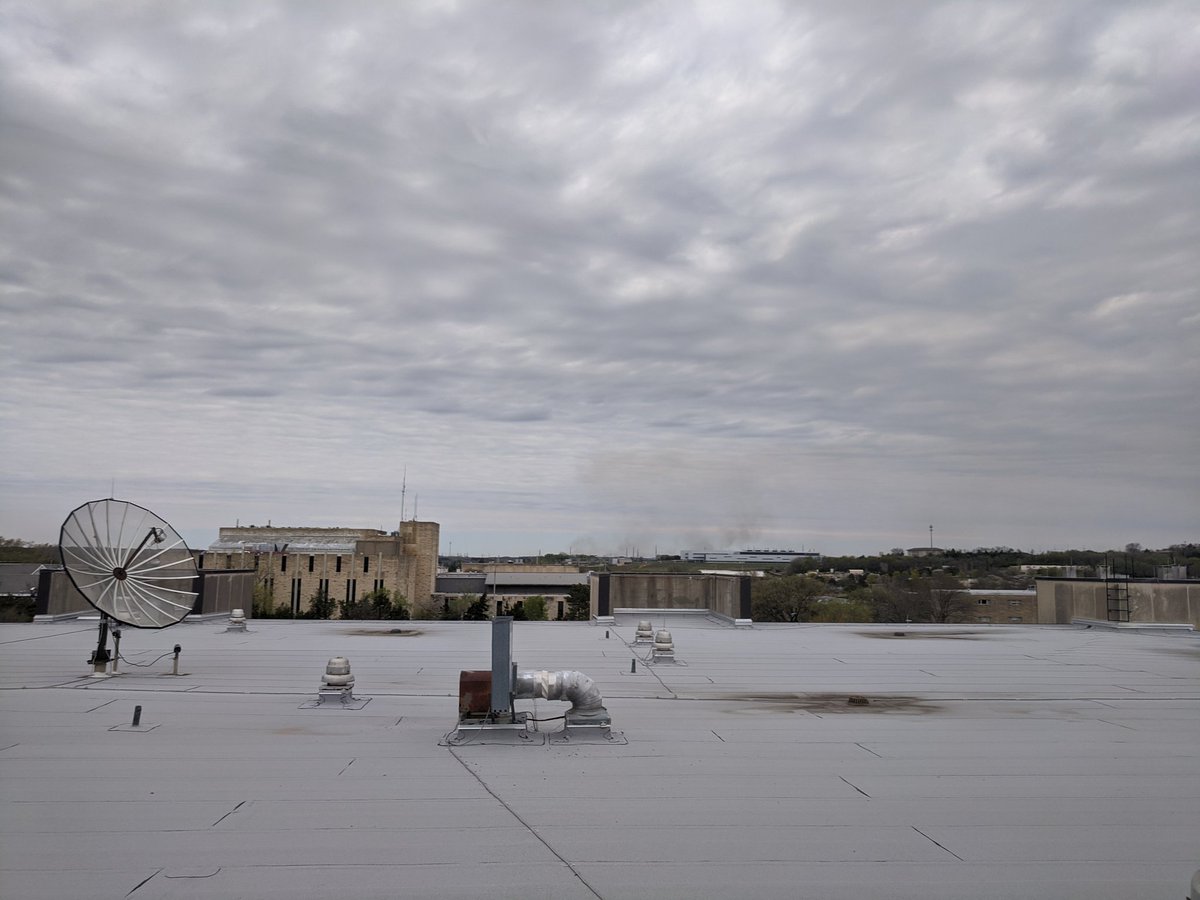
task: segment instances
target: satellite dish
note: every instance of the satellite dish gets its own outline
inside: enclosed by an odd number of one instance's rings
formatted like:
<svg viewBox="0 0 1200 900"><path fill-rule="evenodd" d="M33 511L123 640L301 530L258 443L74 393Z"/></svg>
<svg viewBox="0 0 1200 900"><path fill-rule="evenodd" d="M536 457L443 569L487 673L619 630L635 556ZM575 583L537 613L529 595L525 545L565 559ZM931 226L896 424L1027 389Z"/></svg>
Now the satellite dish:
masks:
<svg viewBox="0 0 1200 900"><path fill-rule="evenodd" d="M87 502L70 513L61 527L59 547L64 568L76 589L104 615L132 627L157 629L176 624L192 611L198 593L193 589L197 574L196 564L185 542L168 523L150 511L130 502L110 499Z"/></svg>

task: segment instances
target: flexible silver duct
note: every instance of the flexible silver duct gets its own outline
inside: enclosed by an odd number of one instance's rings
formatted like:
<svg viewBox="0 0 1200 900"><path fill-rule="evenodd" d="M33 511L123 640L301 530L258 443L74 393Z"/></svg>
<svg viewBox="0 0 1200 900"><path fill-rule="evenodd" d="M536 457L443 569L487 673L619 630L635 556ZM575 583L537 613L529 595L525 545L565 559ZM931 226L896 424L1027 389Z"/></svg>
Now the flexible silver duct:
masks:
<svg viewBox="0 0 1200 900"><path fill-rule="evenodd" d="M568 701L572 703L572 713L603 710L603 699L598 688L590 677L580 671L554 671L518 671L513 696L518 699L530 699L537 698Z"/></svg>

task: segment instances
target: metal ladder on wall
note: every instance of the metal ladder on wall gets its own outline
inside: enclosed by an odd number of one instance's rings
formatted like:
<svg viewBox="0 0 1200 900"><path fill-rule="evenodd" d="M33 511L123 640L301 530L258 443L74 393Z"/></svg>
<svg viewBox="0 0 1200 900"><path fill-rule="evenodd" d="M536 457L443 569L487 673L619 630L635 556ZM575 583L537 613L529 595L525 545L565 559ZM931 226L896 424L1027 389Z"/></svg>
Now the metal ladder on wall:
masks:
<svg viewBox="0 0 1200 900"><path fill-rule="evenodd" d="M1108 565L1105 573L1106 577L1105 582L1107 605L1107 620L1113 622L1130 622L1129 585L1128 578L1117 578L1112 566Z"/></svg>

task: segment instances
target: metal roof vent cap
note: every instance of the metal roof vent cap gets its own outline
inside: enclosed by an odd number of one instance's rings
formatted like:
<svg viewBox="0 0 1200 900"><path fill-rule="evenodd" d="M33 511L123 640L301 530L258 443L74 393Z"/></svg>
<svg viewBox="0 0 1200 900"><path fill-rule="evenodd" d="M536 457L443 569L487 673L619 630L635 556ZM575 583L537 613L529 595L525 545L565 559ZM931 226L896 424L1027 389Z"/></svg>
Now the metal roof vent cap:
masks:
<svg viewBox="0 0 1200 900"><path fill-rule="evenodd" d="M655 635L652 650L652 658L656 660L661 659L674 659L674 645L671 633L665 629L661 629Z"/></svg>
<svg viewBox="0 0 1200 900"><path fill-rule="evenodd" d="M337 704L344 709L360 709L372 699L353 696L355 677L351 674L350 663L346 657L336 656L329 659L321 679L317 700L307 702L300 708L309 708Z"/></svg>
<svg viewBox="0 0 1200 900"><path fill-rule="evenodd" d="M226 630L228 632L243 632L247 630L246 618L244 609L240 608L236 608L231 611L230 616Z"/></svg>
<svg viewBox="0 0 1200 900"><path fill-rule="evenodd" d="M635 643L648 643L653 641L653 628L651 620L639 620L635 635Z"/></svg>
<svg viewBox="0 0 1200 900"><path fill-rule="evenodd" d="M319 691L323 696L327 693L351 694L355 679L351 673L350 664L346 657L332 657L327 663L325 672L322 677Z"/></svg>

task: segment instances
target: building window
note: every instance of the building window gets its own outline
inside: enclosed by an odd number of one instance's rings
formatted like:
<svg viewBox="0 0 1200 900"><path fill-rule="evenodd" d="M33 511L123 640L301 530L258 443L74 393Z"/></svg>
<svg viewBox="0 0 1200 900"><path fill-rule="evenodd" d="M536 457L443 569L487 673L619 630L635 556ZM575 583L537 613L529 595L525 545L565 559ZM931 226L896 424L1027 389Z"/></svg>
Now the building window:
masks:
<svg viewBox="0 0 1200 900"><path fill-rule="evenodd" d="M281 558L281 564L280 569L281 573L285 573L287 570L287 556L283 555Z"/></svg>
<svg viewBox="0 0 1200 900"><path fill-rule="evenodd" d="M342 557L337 555L335 566L335 572L340 573L342 570Z"/></svg>
<svg viewBox="0 0 1200 900"><path fill-rule="evenodd" d="M356 579L348 579L346 586L346 601L349 603L354 603L356 599Z"/></svg>
<svg viewBox="0 0 1200 900"><path fill-rule="evenodd" d="M977 604L981 606L986 606L990 604L990 599L986 598L977 598Z"/></svg>
<svg viewBox="0 0 1200 900"><path fill-rule="evenodd" d="M225 569L232 569L232 558L231 554L226 554L225 563Z"/></svg>
<svg viewBox="0 0 1200 900"><path fill-rule="evenodd" d="M1020 616L1009 616L1007 620L1011 623L1022 623L1024 617Z"/></svg>
<svg viewBox="0 0 1200 900"><path fill-rule="evenodd" d="M382 578L378 578L374 580L373 589L378 592L384 588L384 582Z"/></svg>
<svg viewBox="0 0 1200 900"><path fill-rule="evenodd" d="M369 557L364 556L363 563L363 572L364 574L369 572Z"/></svg>
<svg viewBox="0 0 1200 900"><path fill-rule="evenodd" d="M197 569L204 569L205 554L202 552L198 554L197 561Z"/></svg>
<svg viewBox="0 0 1200 900"><path fill-rule="evenodd" d="M992 621L992 617L988 616L978 616L976 621L983 623L989 623Z"/></svg>
<svg viewBox="0 0 1200 900"><path fill-rule="evenodd" d="M302 588L301 578L297 577L292 579L291 592L291 604L293 615L298 615L300 611L300 607Z"/></svg>
<svg viewBox="0 0 1200 900"><path fill-rule="evenodd" d="M319 579L319 585L318 590L323 596L328 597L329 587L329 581L327 578Z"/></svg>
<svg viewBox="0 0 1200 900"><path fill-rule="evenodd" d="M1017 599L1010 599L1007 604L1011 607L1017 607L1021 606L1021 600Z"/></svg>
<svg viewBox="0 0 1200 900"><path fill-rule="evenodd" d="M308 561L308 570L311 574L314 570L315 556L309 554Z"/></svg>

